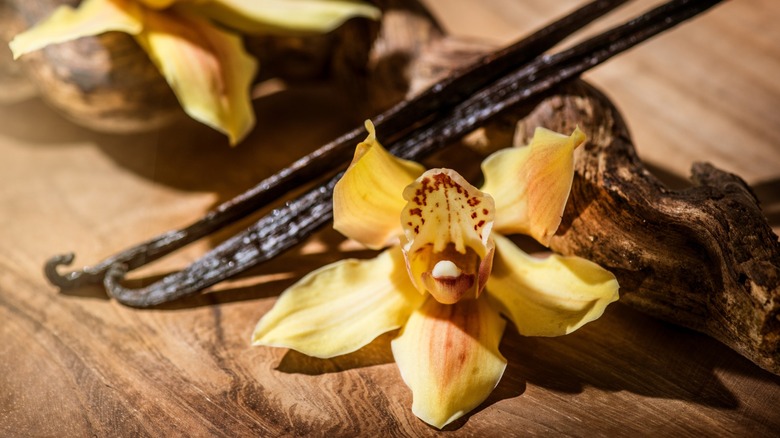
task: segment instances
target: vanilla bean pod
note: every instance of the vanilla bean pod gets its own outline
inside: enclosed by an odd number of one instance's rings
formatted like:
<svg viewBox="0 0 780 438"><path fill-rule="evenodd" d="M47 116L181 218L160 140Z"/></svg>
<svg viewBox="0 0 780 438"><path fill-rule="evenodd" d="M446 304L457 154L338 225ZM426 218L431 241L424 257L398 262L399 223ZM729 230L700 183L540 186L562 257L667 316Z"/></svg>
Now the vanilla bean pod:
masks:
<svg viewBox="0 0 780 438"><path fill-rule="evenodd" d="M427 126L418 128L405 139L393 143L388 148L393 154L409 159L419 159L468 133L503 111L528 102L564 82L577 77L583 72L632 47L716 5L721 0L674 0L648 12L637 18L557 54L542 57L471 96L448 113ZM191 295L267 260L301 242L317 229L332 219L332 191L341 174L295 200L277 208L244 231L224 242L187 268L141 289L130 289L120 285L127 268L118 264L112 267L105 277L104 284L109 294L124 304L136 307L147 307Z"/></svg>
<svg viewBox="0 0 780 438"><path fill-rule="evenodd" d="M100 283L111 266L121 264L132 270L158 259L251 214L294 188L346 164L350 158L355 145L365 135L362 126L342 136L300 159L238 196L220 205L195 222L181 229L169 231L125 250L98 263L69 273L61 274L57 270L60 265L70 265L75 257L73 253L51 257L45 265L44 272L50 282L62 289L70 289L89 284ZM378 130L385 135L384 142L390 142L402 138L411 128L431 121L437 113L447 110L485 86L538 56L568 36L627 1L623 0L598 0L587 4L514 44L484 57L436 84L413 99L399 104L373 119Z"/></svg>

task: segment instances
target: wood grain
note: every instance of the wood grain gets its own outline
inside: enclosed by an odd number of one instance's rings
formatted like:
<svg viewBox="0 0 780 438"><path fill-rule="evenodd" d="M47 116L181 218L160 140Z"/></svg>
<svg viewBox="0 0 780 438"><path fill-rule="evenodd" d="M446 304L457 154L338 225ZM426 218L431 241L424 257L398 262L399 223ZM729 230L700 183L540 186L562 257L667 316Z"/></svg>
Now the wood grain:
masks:
<svg viewBox="0 0 780 438"><path fill-rule="evenodd" d="M428 436L438 434L411 414L411 398L390 358L387 336L356 354L327 361L314 360L284 350L248 347L251 329L285 287L310 270L346 256L371 256L331 230L323 230L305 245L202 296L162 308L138 311L111 302L98 290L81 290L75 295L60 294L45 282L40 268L50 254L77 249L79 262L89 263L134 242L187 223L211 207L356 124L350 100L332 90L317 86L279 91L255 102L259 125L244 146L230 150L222 136L186 119L152 133L118 136L94 133L67 122L37 99L0 107L0 414L0 436L70 436ZM618 303L610 307L603 318L562 339L524 338L508 330L500 349L511 362L498 388L483 406L451 427L453 436L574 435L775 436L779 427L780 381L709 337L659 321ZM727 4L612 61L586 75L617 104L630 127L640 156L663 179L677 184L695 161L707 161L745 178L758 195L776 231L780 222L780 137L778 120L780 63L780 29L773 25L780 17L780 5L772 1L746 0ZM580 1L488 0L477 6L465 0L426 0L449 32L504 44L576 6ZM137 273L138 282L182 266L238 228L233 228ZM457 147L437 160L456 158L465 173L476 174L473 152ZM618 14L624 18L655 3L640 1Z"/></svg>

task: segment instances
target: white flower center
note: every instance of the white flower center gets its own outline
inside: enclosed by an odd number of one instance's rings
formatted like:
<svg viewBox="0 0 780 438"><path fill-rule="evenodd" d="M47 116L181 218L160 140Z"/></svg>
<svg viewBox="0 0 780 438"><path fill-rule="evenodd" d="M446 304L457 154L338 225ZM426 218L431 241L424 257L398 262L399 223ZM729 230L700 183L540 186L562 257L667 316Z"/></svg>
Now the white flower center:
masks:
<svg viewBox="0 0 780 438"><path fill-rule="evenodd" d="M442 260L435 264L431 273L432 277L436 279L447 278L455 278L461 275L461 271L452 261L446 260Z"/></svg>

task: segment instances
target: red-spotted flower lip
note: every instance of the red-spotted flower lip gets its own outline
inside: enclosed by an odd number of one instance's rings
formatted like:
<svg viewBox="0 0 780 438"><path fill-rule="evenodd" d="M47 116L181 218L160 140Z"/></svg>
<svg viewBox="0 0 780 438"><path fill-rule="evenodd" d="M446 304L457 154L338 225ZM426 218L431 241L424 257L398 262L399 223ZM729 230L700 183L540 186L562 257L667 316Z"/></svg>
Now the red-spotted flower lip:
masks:
<svg viewBox="0 0 780 438"><path fill-rule="evenodd" d="M495 210L493 198L473 186L453 169L429 169L403 190L403 197L407 202L401 213L401 224L406 240L403 249L411 280L421 293L430 293L439 303L452 304L463 299L474 299L479 296L489 274L492 261L490 236Z"/></svg>

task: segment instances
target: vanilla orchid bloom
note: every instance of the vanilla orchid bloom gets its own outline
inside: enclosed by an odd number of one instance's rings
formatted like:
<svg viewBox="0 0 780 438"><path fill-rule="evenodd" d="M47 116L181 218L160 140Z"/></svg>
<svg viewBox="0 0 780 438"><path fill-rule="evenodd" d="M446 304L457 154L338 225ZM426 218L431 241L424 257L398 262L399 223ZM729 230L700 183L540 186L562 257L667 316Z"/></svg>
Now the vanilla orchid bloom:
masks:
<svg viewBox="0 0 780 438"><path fill-rule="evenodd" d="M413 392L413 412L426 423L441 428L475 408L489 396L504 372L506 361L498 350L507 317L524 336L557 336L567 334L598 318L608 304L618 299L618 284L613 274L582 258L553 255L542 259L529 256L500 233L526 233L547 246L559 223L573 181L573 152L586 138L578 128L570 137L538 128L529 147L501 149L481 163L486 182L480 191L450 169L425 170L421 165L392 156L377 142L372 124L367 122L368 138L358 145L351 165L334 189L334 228L374 250L402 239L372 260L343 260L313 271L283 293L273 308L258 323L252 336L252 344L291 348L313 357L329 358L358 350L383 333L400 328L400 334L392 342L392 351L403 379Z"/></svg>
<svg viewBox="0 0 780 438"><path fill-rule="evenodd" d="M50 45L110 31L120 31L132 35L148 55L172 89L186 113L193 118L227 135L231 145L237 144L250 132L255 122L249 90L257 70L257 61L245 51L239 34L320 32L331 31L350 18L359 16L377 19L380 13L378 9L367 4L343 0L83 0L76 9L66 5L60 6L46 19L26 31L19 34L9 43L15 58Z"/></svg>

